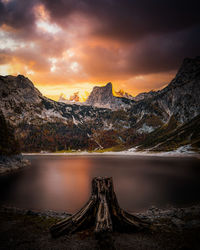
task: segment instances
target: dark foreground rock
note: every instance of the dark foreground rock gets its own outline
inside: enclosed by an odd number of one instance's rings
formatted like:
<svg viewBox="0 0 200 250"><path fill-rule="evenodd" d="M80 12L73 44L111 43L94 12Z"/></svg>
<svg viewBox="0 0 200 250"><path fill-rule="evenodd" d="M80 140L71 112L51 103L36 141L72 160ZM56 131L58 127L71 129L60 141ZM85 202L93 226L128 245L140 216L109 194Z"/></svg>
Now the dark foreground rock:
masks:
<svg viewBox="0 0 200 250"><path fill-rule="evenodd" d="M190 249L200 249L200 205L187 208L170 208L166 210L160 210L153 207L146 212L137 214L138 217L151 223L151 230L143 232L133 233L112 233L109 239L106 238L100 241L96 239L91 230L82 231L73 235L65 236L55 239L52 238L49 233L49 229L55 222L69 215L65 212L61 213L50 211L41 212L2 207L0 210L0 243L1 249L18 249L22 250L29 249L98 249L136 249L140 250L147 249L171 249L179 249L183 250Z"/></svg>

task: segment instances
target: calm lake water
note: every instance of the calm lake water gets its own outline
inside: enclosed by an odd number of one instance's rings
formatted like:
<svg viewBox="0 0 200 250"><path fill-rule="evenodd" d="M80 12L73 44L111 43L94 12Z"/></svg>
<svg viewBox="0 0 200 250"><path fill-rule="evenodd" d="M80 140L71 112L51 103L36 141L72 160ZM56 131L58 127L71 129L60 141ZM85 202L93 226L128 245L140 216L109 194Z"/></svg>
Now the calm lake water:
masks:
<svg viewBox="0 0 200 250"><path fill-rule="evenodd" d="M143 211L153 205L160 207L166 207L168 204L178 206L183 206L195 203L200 201L200 160L193 158L140 157L132 156L130 157L114 156L26 156L31 162L31 167L9 176L0 177L0 203L17 207L40 210L49 209L73 213L80 209L88 199L90 195L91 179L96 176L113 176L114 186L121 207L130 211Z"/></svg>

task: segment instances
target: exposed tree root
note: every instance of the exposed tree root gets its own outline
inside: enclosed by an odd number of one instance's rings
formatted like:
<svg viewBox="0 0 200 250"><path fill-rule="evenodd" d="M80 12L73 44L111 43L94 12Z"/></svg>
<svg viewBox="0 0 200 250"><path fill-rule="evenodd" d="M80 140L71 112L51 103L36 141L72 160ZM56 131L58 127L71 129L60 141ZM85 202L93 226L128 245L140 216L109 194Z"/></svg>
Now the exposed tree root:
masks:
<svg viewBox="0 0 200 250"><path fill-rule="evenodd" d="M89 228L94 227L94 232L98 235L103 233L107 233L115 231L128 231L135 232L139 231L148 227L148 225L135 216L121 209L119 205L114 191L112 178L95 177L92 181L92 193L90 198L86 205L78 212L75 214L51 227L50 232L53 237L57 237L62 235L76 232L85 229Z"/></svg>

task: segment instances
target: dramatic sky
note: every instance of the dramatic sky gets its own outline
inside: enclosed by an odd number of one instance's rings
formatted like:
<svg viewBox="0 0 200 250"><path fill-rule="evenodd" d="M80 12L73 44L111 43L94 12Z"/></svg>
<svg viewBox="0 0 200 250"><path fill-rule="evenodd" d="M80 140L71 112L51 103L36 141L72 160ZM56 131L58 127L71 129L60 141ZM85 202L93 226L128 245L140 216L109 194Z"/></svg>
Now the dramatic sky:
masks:
<svg viewBox="0 0 200 250"><path fill-rule="evenodd" d="M190 0L83 0L0 0L0 74L4 75L11 74L23 74L30 78L43 94L56 100L61 92L67 96L79 90L81 95L90 91L94 85L102 85L109 81L113 82L115 90L123 89L134 95L140 92L161 88L173 78L184 57L194 57L200 54L200 16L198 1Z"/></svg>

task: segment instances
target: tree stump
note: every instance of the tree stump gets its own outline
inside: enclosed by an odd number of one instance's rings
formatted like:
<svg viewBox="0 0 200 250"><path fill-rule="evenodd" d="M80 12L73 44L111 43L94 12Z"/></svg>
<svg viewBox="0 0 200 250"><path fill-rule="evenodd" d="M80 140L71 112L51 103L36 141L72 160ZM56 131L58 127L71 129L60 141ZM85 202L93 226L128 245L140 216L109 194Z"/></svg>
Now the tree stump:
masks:
<svg viewBox="0 0 200 250"><path fill-rule="evenodd" d="M113 231L124 232L130 231L133 232L139 231L148 227L148 225L135 216L121 209L119 205L114 191L112 178L95 177L92 181L92 191L91 196L89 200L86 204L80 211L56 224L51 227L50 232L53 237L57 237L66 234L74 233L75 232L89 228L94 228L94 232L99 235L99 234L113 232Z"/></svg>

